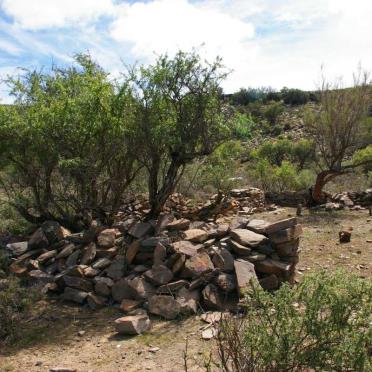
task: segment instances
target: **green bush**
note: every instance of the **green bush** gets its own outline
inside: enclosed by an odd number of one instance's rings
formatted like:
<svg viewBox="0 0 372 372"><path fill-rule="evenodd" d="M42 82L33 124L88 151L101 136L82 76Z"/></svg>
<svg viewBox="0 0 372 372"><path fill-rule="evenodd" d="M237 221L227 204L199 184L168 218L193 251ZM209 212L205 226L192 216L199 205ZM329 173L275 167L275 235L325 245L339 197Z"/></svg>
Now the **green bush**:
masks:
<svg viewBox="0 0 372 372"><path fill-rule="evenodd" d="M223 371L251 372L276 371L371 371L372 365L371 353L372 335L372 280L362 279L345 272L330 273L319 272L305 277L301 284L293 287L286 284L273 294L256 287L252 289L246 299L246 314L243 319L231 318L223 322L218 340L219 357L218 364Z"/></svg>
<svg viewBox="0 0 372 372"><path fill-rule="evenodd" d="M39 296L35 290L21 286L19 280L13 277L9 277L0 281L0 341L10 342L20 337L22 329L20 322L21 323L29 313L29 311L35 303Z"/></svg>
<svg viewBox="0 0 372 372"><path fill-rule="evenodd" d="M283 88L281 91L281 96L285 104L294 105L301 105L305 104L310 101L310 93L308 92L297 89L293 89Z"/></svg>
<svg viewBox="0 0 372 372"><path fill-rule="evenodd" d="M252 138L255 128L255 123L251 115L249 114L237 114L236 117L235 125L233 129L233 136L237 139L241 140L246 141Z"/></svg>
<svg viewBox="0 0 372 372"><path fill-rule="evenodd" d="M283 105L280 103L276 102L271 104L270 104L265 107L263 113L264 117L268 120L271 125L275 125L280 115L283 113L284 109Z"/></svg>
<svg viewBox="0 0 372 372"><path fill-rule="evenodd" d="M256 153L258 158L265 158L273 165L280 166L283 160L290 160L293 150L293 146L292 142L286 139L282 139L277 141L266 141L258 148Z"/></svg>

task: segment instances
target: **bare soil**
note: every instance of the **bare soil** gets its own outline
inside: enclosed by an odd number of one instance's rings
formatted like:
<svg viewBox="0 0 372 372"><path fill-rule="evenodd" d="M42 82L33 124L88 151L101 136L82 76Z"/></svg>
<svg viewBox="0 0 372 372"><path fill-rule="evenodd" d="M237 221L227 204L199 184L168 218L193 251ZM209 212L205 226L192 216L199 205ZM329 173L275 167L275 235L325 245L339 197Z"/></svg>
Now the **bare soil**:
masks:
<svg viewBox="0 0 372 372"><path fill-rule="evenodd" d="M122 315L116 308L108 308L93 312L87 309L53 300L39 302L27 324L21 324L23 338L11 346L3 347L0 351L0 372L11 371L47 371L55 366L73 368L80 372L153 371L184 371L186 338L188 341L187 363L189 371L204 371L214 344L213 340L205 341L201 339L201 328L205 326L197 317L187 318L174 321L163 321L153 318L153 326L151 331L144 335L135 337L118 336L113 329L113 320ZM299 218L303 226L304 233L301 244L300 262L297 267L299 282L304 274L321 269L331 270L342 268L356 273L363 278L372 278L372 217L368 217L368 210L357 211L315 212L304 211L304 216ZM277 211L258 214L252 217L273 221L295 215L295 209L284 208ZM342 244L338 243L338 232L344 228L353 228L351 243ZM216 366L211 370L219 370Z"/></svg>

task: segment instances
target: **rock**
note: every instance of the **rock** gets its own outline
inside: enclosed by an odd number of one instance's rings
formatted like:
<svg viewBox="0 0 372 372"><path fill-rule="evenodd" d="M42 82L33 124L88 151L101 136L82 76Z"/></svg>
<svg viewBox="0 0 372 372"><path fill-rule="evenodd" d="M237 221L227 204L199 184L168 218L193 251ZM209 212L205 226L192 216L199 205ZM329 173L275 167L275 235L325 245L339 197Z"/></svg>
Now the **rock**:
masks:
<svg viewBox="0 0 372 372"><path fill-rule="evenodd" d="M256 270L263 273L280 275L284 273L284 274L289 272L292 266L283 262L268 258L262 261L255 262L254 266L255 266Z"/></svg>
<svg viewBox="0 0 372 372"><path fill-rule="evenodd" d="M267 237L261 234L254 233L254 232L249 230L243 229L237 229L230 231L230 235L233 239L234 240L244 246L252 247L256 247L265 243L268 241Z"/></svg>
<svg viewBox="0 0 372 372"><path fill-rule="evenodd" d="M202 331L202 336L201 334L202 339L207 340L209 340L213 338L218 335L218 330L215 328L211 327Z"/></svg>
<svg viewBox="0 0 372 372"><path fill-rule="evenodd" d="M221 238L227 235L229 231L230 228L228 224L221 224L219 225L218 226L215 235L217 238Z"/></svg>
<svg viewBox="0 0 372 372"><path fill-rule="evenodd" d="M216 311L212 312L211 311L201 314L200 319L205 322L211 324L219 323L222 319L224 319L229 315L226 313L221 313L220 311Z"/></svg>
<svg viewBox="0 0 372 372"><path fill-rule="evenodd" d="M120 309L124 312L129 312L139 307L142 303L142 301L127 299L123 299L120 305Z"/></svg>
<svg viewBox="0 0 372 372"><path fill-rule="evenodd" d="M54 282L54 278L53 275L51 275L40 270L31 270L28 274L29 278L34 281L44 283L50 283Z"/></svg>
<svg viewBox="0 0 372 372"><path fill-rule="evenodd" d="M146 222L138 222L129 229L129 234L134 237L138 239L142 238L146 235L150 233L153 228L153 227L150 223Z"/></svg>
<svg viewBox="0 0 372 372"><path fill-rule="evenodd" d="M248 223L246 227L247 229L259 234L265 234L267 226L269 226L269 223L263 220L255 219L253 219Z"/></svg>
<svg viewBox="0 0 372 372"><path fill-rule="evenodd" d="M155 295L150 298L148 302L148 308L150 313L157 315L169 320L177 317L181 310L181 306L174 298L170 296L160 295Z"/></svg>
<svg viewBox="0 0 372 372"><path fill-rule="evenodd" d="M155 295L156 293L156 289L149 283L144 279L140 277L137 277L127 282L129 285L134 291L134 295L135 294L134 298L138 300L143 300L148 299Z"/></svg>
<svg viewBox="0 0 372 372"><path fill-rule="evenodd" d="M48 251L40 255L37 259L40 263L43 263L57 256L58 252L57 250L50 250L52 251Z"/></svg>
<svg viewBox="0 0 372 372"><path fill-rule="evenodd" d="M128 247L126 251L126 261L128 265L132 263L134 259L140 248L140 242L138 241L133 241Z"/></svg>
<svg viewBox="0 0 372 372"><path fill-rule="evenodd" d="M71 254L72 254L75 249L75 244L71 243L68 243L68 244L64 246L62 250L60 251L56 257L58 259L67 257Z"/></svg>
<svg viewBox="0 0 372 372"><path fill-rule="evenodd" d="M88 306L93 310L95 310L104 307L106 299L104 297L97 295L93 293L89 293L86 299L87 299Z"/></svg>
<svg viewBox="0 0 372 372"><path fill-rule="evenodd" d="M71 234L68 230L62 227L58 222L54 221L46 221L40 226L43 231L49 243L49 244L53 244L63 239Z"/></svg>
<svg viewBox="0 0 372 372"><path fill-rule="evenodd" d="M136 293L133 289L129 284L127 279L123 278L118 281L112 286L111 291L112 297L116 302L121 303L123 299L133 299Z"/></svg>
<svg viewBox="0 0 372 372"><path fill-rule="evenodd" d="M168 283L159 287L158 286L157 293L160 294L172 294L178 291L182 288L184 287L188 287L189 283L185 280L179 280L174 282Z"/></svg>
<svg viewBox="0 0 372 372"><path fill-rule="evenodd" d="M65 300L75 302L81 304L85 301L89 293L72 288L68 287L65 287L63 294L61 296L62 299Z"/></svg>
<svg viewBox="0 0 372 372"><path fill-rule="evenodd" d="M180 218L182 219L175 220L171 222L166 226L167 230L172 231L176 230L177 231L182 230L186 230L189 228L190 224L190 220L184 218Z"/></svg>
<svg viewBox="0 0 372 372"><path fill-rule="evenodd" d="M91 267L86 267L88 268L84 269L84 276L89 277L87 278L92 278L96 276L100 273L100 270L94 269Z"/></svg>
<svg viewBox="0 0 372 372"><path fill-rule="evenodd" d="M106 268L105 272L107 276L114 280L118 280L124 276L125 272L125 257L123 256L119 256L118 254L114 260L111 265Z"/></svg>
<svg viewBox="0 0 372 372"><path fill-rule="evenodd" d="M84 248L83 255L80 262L83 265L87 265L91 264L96 256L96 244L93 242L92 242L89 244Z"/></svg>
<svg viewBox="0 0 372 372"><path fill-rule="evenodd" d="M89 292L93 290L93 285L89 280L73 276L64 275L62 278L65 286L77 289L85 292Z"/></svg>
<svg viewBox="0 0 372 372"><path fill-rule="evenodd" d="M191 257L195 255L203 250L203 246L201 245L196 245L191 243L190 241L183 240L173 243L173 245L172 245L175 252L183 254L189 257Z"/></svg>
<svg viewBox="0 0 372 372"><path fill-rule="evenodd" d="M275 251L278 255L279 257L292 256L297 255L298 250L299 246L299 239L297 238L296 240L280 244L276 244L275 247Z"/></svg>
<svg viewBox="0 0 372 372"><path fill-rule="evenodd" d="M206 252L201 252L194 256L187 259L185 263L185 267L186 275L195 278L209 271L212 271L214 268L213 264L209 256Z"/></svg>
<svg viewBox="0 0 372 372"><path fill-rule="evenodd" d="M22 242L10 243L6 245L6 249L12 254L10 255L17 257L27 252L28 248L28 242L26 241L24 242Z"/></svg>
<svg viewBox="0 0 372 372"><path fill-rule="evenodd" d="M223 271L229 272L234 270L234 259L230 252L227 249L223 248L217 248L214 253L212 260L214 266L218 268Z"/></svg>
<svg viewBox="0 0 372 372"><path fill-rule="evenodd" d="M215 278L214 282L219 288L225 292L230 292L236 289L236 276L232 274L222 273L221 273Z"/></svg>
<svg viewBox="0 0 372 372"><path fill-rule="evenodd" d="M268 225L265 229L265 233L268 234L272 234L278 232L278 231L287 229L295 226L296 224L297 226L297 218L294 217L292 218L282 220L269 224Z"/></svg>
<svg viewBox="0 0 372 372"><path fill-rule="evenodd" d="M278 277L274 274L272 274L268 276L259 280L259 282L262 288L266 290L274 290L278 288L280 283Z"/></svg>
<svg viewBox="0 0 372 372"><path fill-rule="evenodd" d="M65 261L67 267L74 266L76 265L81 253L80 250L76 250L67 258L66 263Z"/></svg>
<svg viewBox="0 0 372 372"><path fill-rule="evenodd" d="M112 258L116 256L118 252L118 248L115 246L111 248L100 248L96 249L96 258Z"/></svg>
<svg viewBox="0 0 372 372"><path fill-rule="evenodd" d="M339 242L342 243L347 243L351 241L351 231L343 230L339 232Z"/></svg>
<svg viewBox="0 0 372 372"><path fill-rule="evenodd" d="M247 218L243 217L235 217L231 222L229 226L230 230L238 229L242 229L246 228L247 225L249 221Z"/></svg>
<svg viewBox="0 0 372 372"><path fill-rule="evenodd" d="M109 297L111 293L111 289L114 284L113 280L107 277L95 277L93 281L94 281L95 284L94 289L97 294L104 297Z"/></svg>
<svg viewBox="0 0 372 372"><path fill-rule="evenodd" d="M102 231L99 234L97 238L97 245L103 248L110 248L114 246L115 244L115 239L117 231L116 229L106 229Z"/></svg>
<svg viewBox="0 0 372 372"><path fill-rule="evenodd" d="M141 334L145 332L149 329L151 325L150 320L146 314L140 315L134 315L122 317L115 320L115 327L116 331L120 334L124 334L131 335Z"/></svg>
<svg viewBox="0 0 372 372"><path fill-rule="evenodd" d="M302 228L300 224L294 226L287 229L277 231L273 233L269 234L269 237L272 242L276 244L279 244L298 239L302 233Z"/></svg>
<svg viewBox="0 0 372 372"><path fill-rule="evenodd" d="M180 306L180 312L185 315L189 314L193 314L197 313L198 303L200 298L200 294L198 290L195 290L191 291L183 287L183 288L179 290L177 295L177 299L176 299Z"/></svg>
<svg viewBox="0 0 372 372"><path fill-rule="evenodd" d="M140 242L141 248L144 248L148 250L150 249L153 250L155 246L156 247L158 243L165 244L169 244L169 239L165 237L149 237L149 238L141 240Z"/></svg>
<svg viewBox="0 0 372 372"><path fill-rule="evenodd" d="M234 261L235 272L237 281L237 286L240 294L242 294L247 290L249 290L250 286L255 283L257 282L257 278L255 270L255 266L251 263L247 261L239 259Z"/></svg>
<svg viewBox="0 0 372 372"><path fill-rule="evenodd" d="M78 370L74 368L60 367L54 367L49 369L49 372L75 372Z"/></svg>
<svg viewBox="0 0 372 372"><path fill-rule="evenodd" d="M189 241L197 243L201 243L207 240L208 240L208 234L206 231L199 229L191 229L184 231L182 234L183 239L184 239L187 241Z"/></svg>
<svg viewBox="0 0 372 372"><path fill-rule="evenodd" d="M259 252L253 251L252 251L251 255L250 255L244 258L250 262L254 263L255 262L265 260L267 256L266 255Z"/></svg>
<svg viewBox="0 0 372 372"><path fill-rule="evenodd" d="M145 272L144 275L150 282L158 286L163 285L168 283L173 279L173 275L172 271L165 266L163 265L159 265L157 266L153 266L153 268L152 269Z"/></svg>
<svg viewBox="0 0 372 372"><path fill-rule="evenodd" d="M153 259L153 264L154 266L163 265L165 261L167 253L165 246L161 243L159 242L156 246L154 250Z"/></svg>
<svg viewBox="0 0 372 372"><path fill-rule="evenodd" d="M179 273L184 267L184 265L186 261L186 256L183 254L177 254L178 256L177 260L174 263L172 267L172 272L175 274Z"/></svg>
<svg viewBox="0 0 372 372"><path fill-rule="evenodd" d="M223 305L221 295L218 289L215 285L211 284L209 284L202 290L203 301L205 305L208 309L217 310L223 309Z"/></svg>
<svg viewBox="0 0 372 372"><path fill-rule="evenodd" d="M237 255L242 256L248 256L250 255L252 250L248 247L241 244L237 242L232 239L230 239L226 242L228 242L228 245Z"/></svg>
<svg viewBox="0 0 372 372"><path fill-rule="evenodd" d="M106 258L100 258L92 264L92 268L94 269L98 269L100 270L104 269L110 265L111 265L112 261L110 259Z"/></svg>
<svg viewBox="0 0 372 372"><path fill-rule="evenodd" d="M28 242L30 249L34 249L37 248L42 249L47 248L49 244L48 240L46 236L41 228L38 228L31 236Z"/></svg>

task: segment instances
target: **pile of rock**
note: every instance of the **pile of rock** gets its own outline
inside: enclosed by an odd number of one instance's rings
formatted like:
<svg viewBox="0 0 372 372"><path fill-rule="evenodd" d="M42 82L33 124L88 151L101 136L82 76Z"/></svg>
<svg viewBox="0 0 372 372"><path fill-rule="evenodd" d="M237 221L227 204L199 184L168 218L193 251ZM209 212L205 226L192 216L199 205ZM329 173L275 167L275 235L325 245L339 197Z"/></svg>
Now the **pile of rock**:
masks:
<svg viewBox="0 0 372 372"><path fill-rule="evenodd" d="M123 311L130 314L116 322L118 332L135 333L143 332L150 324L145 309L150 313L172 320L179 315L196 313L199 308L216 310L235 309L243 292L249 289L252 281L259 283L265 289L274 290L284 281L293 281L298 258L299 240L302 231L295 218L270 223L260 220L237 217L226 223L192 221L185 219L173 219L167 214L157 221L122 223L106 228L93 223L90 229L73 235L54 221L46 222L34 232L28 241L8 244L7 249L13 259L10 269L17 275L25 277L41 287L43 291L57 294L63 299L81 304L86 303L93 309L117 303Z"/></svg>

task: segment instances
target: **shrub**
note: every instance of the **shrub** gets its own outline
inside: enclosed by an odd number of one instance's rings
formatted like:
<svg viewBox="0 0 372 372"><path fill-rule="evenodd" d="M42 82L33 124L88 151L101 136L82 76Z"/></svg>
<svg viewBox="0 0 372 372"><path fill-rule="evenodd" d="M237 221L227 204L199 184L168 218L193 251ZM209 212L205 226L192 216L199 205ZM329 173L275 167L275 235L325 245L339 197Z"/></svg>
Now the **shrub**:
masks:
<svg viewBox="0 0 372 372"><path fill-rule="evenodd" d="M307 163L308 163L315 160L315 144L314 142L309 140L303 139L294 144L292 154L292 160L298 164L300 169L303 169Z"/></svg>
<svg viewBox="0 0 372 372"><path fill-rule="evenodd" d="M310 101L310 96L309 92L304 91L297 89L293 89L283 88L281 91L281 95L284 103L286 104L293 105L300 105L305 104Z"/></svg>
<svg viewBox="0 0 372 372"><path fill-rule="evenodd" d="M265 107L263 114L265 118L269 121L270 124L275 125L277 122L278 117L281 115L284 110L283 104L275 102L277 103L275 103L269 104L269 105Z"/></svg>
<svg viewBox="0 0 372 372"><path fill-rule="evenodd" d="M372 309L372 280L359 278L346 272L329 273L319 272L305 277L302 283L292 288L286 283L274 295L254 286L246 300L246 315L241 319L232 318L223 322L218 339L219 367L225 371L249 372L272 371L301 371L305 370L326 371L370 371L372 367L370 351L372 339L371 319Z"/></svg>
<svg viewBox="0 0 372 372"><path fill-rule="evenodd" d="M251 139L253 135L253 133L255 129L255 123L251 115L249 114L237 114L236 117L236 122L233 131L234 138L245 141Z"/></svg>
<svg viewBox="0 0 372 372"><path fill-rule="evenodd" d="M231 99L231 103L234 105L240 105L245 106L251 103L259 101L263 101L266 97L267 93L272 92L271 88L267 88L263 87L261 88L242 88L237 92L232 95Z"/></svg>
<svg viewBox="0 0 372 372"><path fill-rule="evenodd" d="M19 280L13 277L9 277L8 279L4 279L0 281L0 341L4 341L9 342L17 339L20 335L22 327L20 326L20 322L24 320L32 306L38 298L36 291L21 286Z"/></svg>
<svg viewBox="0 0 372 372"><path fill-rule="evenodd" d="M280 166L283 160L287 160L291 159L293 148L292 142L286 139L282 139L277 141L266 141L258 148L257 153L258 158L265 158L269 160L270 164Z"/></svg>

